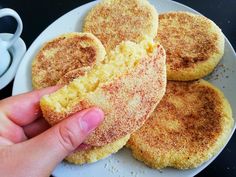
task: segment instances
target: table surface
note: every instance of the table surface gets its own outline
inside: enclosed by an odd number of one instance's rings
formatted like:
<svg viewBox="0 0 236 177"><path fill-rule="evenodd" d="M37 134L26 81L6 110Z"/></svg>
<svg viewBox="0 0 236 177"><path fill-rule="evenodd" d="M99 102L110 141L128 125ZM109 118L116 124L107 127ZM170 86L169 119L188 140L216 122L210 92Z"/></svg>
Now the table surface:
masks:
<svg viewBox="0 0 236 177"><path fill-rule="evenodd" d="M55 20L67 12L73 9L90 1L88 0L81 0L77 1L73 0L42 0L38 1L24 0L0 0L0 9L7 7L15 9L18 12L22 19L24 26L23 32L21 36L25 42L28 49L31 44L42 31ZM176 0L198 11L207 17L213 20L222 30L225 35L230 41L234 48L236 48L236 0L206 0L202 1L190 0ZM203 176L213 176L215 177L220 176L228 177L232 176L236 176L236 133L234 135L221 154L217 157L215 161L208 166L207 168L197 175L198 177ZM8 32L13 33L15 29L16 25L15 21L9 17L5 17L0 20L0 33L4 32ZM11 96L13 81L0 91L0 99L7 98L5 97Z"/></svg>

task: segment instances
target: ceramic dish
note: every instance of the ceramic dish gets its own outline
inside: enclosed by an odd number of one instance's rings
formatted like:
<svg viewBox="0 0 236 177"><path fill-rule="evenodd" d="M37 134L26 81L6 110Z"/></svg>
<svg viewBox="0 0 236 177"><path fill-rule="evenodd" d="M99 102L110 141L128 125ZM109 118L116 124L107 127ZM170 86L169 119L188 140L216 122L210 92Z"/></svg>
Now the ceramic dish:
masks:
<svg viewBox="0 0 236 177"><path fill-rule="evenodd" d="M76 177L80 176L87 177L104 176L123 177L142 177L146 176L151 177L165 177L194 176L202 170L214 160L219 153L201 166L197 168L188 170L179 170L171 168L167 168L160 171L149 168L142 163L133 158L129 150L124 148L117 153L105 159L92 164L88 164L80 166L73 165L63 162L58 165L52 174L57 177ZM13 95L14 95L32 90L31 75L31 63L36 53L42 45L45 42L63 33L75 31L81 31L83 23L83 20L86 14L97 2L91 2L75 9L62 16L41 33L40 36L36 39L28 50L23 59L17 72L13 88ZM235 92L236 88L236 73L235 69L236 63L236 55L229 41L225 37L225 53L221 62L213 73L209 76L206 79L221 89L229 100L233 109L236 108L236 96ZM197 13L196 11L188 7L173 1L165 0L150 0L150 3L154 5L159 13L170 11L187 11ZM236 117L236 112L234 112L234 117ZM234 126L233 132L235 128L235 123Z"/></svg>
<svg viewBox="0 0 236 177"><path fill-rule="evenodd" d="M10 83L14 77L18 68L19 65L23 56L26 51L26 47L24 42L20 37L8 50L9 54L10 52L11 59L10 64L6 71L4 72L2 76L0 76L0 89L4 88L8 83ZM12 36L12 34L6 33L0 33L0 38L4 40L7 40L11 38Z"/></svg>

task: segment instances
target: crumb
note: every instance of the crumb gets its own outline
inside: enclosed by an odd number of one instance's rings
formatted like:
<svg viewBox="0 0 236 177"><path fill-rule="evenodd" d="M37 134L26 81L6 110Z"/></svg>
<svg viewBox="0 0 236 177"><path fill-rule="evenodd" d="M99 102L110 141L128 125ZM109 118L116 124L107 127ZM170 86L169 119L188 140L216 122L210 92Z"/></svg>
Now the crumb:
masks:
<svg viewBox="0 0 236 177"><path fill-rule="evenodd" d="M160 172L158 173L163 173L163 171L161 170L157 170Z"/></svg>
<svg viewBox="0 0 236 177"><path fill-rule="evenodd" d="M107 163L105 163L104 168L107 168Z"/></svg>

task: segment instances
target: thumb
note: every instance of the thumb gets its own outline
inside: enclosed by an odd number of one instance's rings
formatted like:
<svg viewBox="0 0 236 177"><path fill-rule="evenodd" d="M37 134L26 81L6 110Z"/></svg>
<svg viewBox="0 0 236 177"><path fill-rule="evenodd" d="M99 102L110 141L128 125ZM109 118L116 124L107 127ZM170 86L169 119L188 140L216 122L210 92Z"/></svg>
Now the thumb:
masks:
<svg viewBox="0 0 236 177"><path fill-rule="evenodd" d="M28 151L32 151L32 153L28 152L30 155L30 162L32 159L32 163L38 162L39 166L42 165L44 172L46 167L48 170L52 170L55 166L78 147L95 128L100 124L103 119L104 114L100 109L96 108L90 108L77 113L63 121L54 126L38 136L30 140L25 142L24 146Z"/></svg>

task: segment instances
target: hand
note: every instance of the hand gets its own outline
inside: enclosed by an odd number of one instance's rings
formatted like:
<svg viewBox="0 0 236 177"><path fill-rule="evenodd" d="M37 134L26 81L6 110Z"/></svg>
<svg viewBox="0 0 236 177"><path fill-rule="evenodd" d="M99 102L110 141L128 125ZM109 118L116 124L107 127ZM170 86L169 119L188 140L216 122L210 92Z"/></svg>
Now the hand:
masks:
<svg viewBox="0 0 236 177"><path fill-rule="evenodd" d="M56 86L8 98L0 101L0 160L1 158L0 167L0 176L9 177L36 177L49 176L56 165L77 148L94 129L100 124L103 119L103 112L97 108L90 108L77 113L68 118L49 129L48 128L50 127L42 117L39 104L39 100L44 94L48 94L56 90Z"/></svg>

